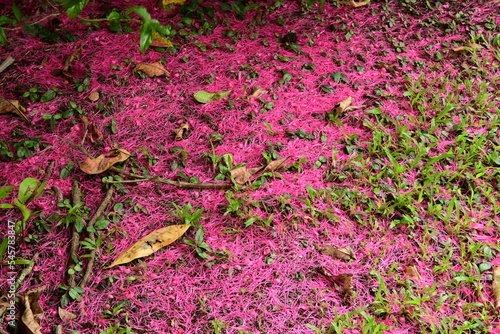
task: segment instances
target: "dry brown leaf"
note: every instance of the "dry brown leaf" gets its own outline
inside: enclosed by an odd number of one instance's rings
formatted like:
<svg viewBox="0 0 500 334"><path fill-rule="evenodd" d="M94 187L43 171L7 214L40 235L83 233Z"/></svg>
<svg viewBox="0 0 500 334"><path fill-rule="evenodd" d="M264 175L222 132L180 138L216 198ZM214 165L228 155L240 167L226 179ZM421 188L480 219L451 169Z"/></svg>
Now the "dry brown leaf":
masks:
<svg viewBox="0 0 500 334"><path fill-rule="evenodd" d="M93 102L95 102L99 100L100 96L99 92L97 91L95 91L90 94L89 93L88 99Z"/></svg>
<svg viewBox="0 0 500 334"><path fill-rule="evenodd" d="M160 63L162 62L156 62L154 63L137 63L134 69L134 72L139 71L140 71L144 72L147 76L152 77L166 75L167 77L170 76L170 72Z"/></svg>
<svg viewBox="0 0 500 334"><path fill-rule="evenodd" d="M82 52L83 48L83 44L82 44L77 47L76 51L71 54L65 61L64 66L62 70L62 74L67 78L72 78L71 68L75 60L79 60L81 57Z"/></svg>
<svg viewBox="0 0 500 334"><path fill-rule="evenodd" d="M464 46L457 47L452 49L452 53L453 52L457 54L465 54L469 53L483 49L484 48L480 45L475 43L468 43Z"/></svg>
<svg viewBox="0 0 500 334"><path fill-rule="evenodd" d="M19 108L20 108L19 101L15 100L10 100L3 98L5 97L0 96L0 114L11 113L13 113L19 116L25 121L29 123L31 123L30 122L24 114Z"/></svg>
<svg viewBox="0 0 500 334"><path fill-rule="evenodd" d="M276 171L277 170L283 166L287 159L291 158L289 157L285 157L287 158L283 158L275 160L271 162L264 168L263 173Z"/></svg>
<svg viewBox="0 0 500 334"><path fill-rule="evenodd" d="M258 86L255 86L252 94L247 97L247 100L252 100L250 99L256 98L260 96L268 93L268 91L263 89Z"/></svg>
<svg viewBox="0 0 500 334"><path fill-rule="evenodd" d="M43 311L39 304L40 293L44 290L45 287L42 287L31 290L25 292L24 297L25 309L22 315L21 319L23 323L26 327L28 333L35 334L42 334L40 328L40 324L43 317Z"/></svg>
<svg viewBox="0 0 500 334"><path fill-rule="evenodd" d="M172 243L182 236L191 225L174 225L159 229L149 234L137 242L121 254L118 257L108 268L114 267L114 266L127 263L139 258L147 256Z"/></svg>
<svg viewBox="0 0 500 334"><path fill-rule="evenodd" d="M73 320L77 317L74 313L68 311L60 307L58 307L58 314L60 318L63 322L69 322Z"/></svg>
<svg viewBox="0 0 500 334"><path fill-rule="evenodd" d="M80 164L80 169L84 172L88 174L97 174L101 173L105 171L116 163L127 160L131 155L131 153L123 149L113 149L109 154L101 155L94 159L88 157L84 162Z"/></svg>
<svg viewBox="0 0 500 334"><path fill-rule="evenodd" d="M177 141L182 140L189 129L189 125L188 123L184 123L178 128L174 129L175 136L175 140Z"/></svg>
<svg viewBox="0 0 500 334"><path fill-rule="evenodd" d="M319 273L325 276L328 280L341 286L346 298L351 298L353 293L353 274L349 274L345 273L337 275L333 275L327 270L323 267L320 267L317 269Z"/></svg>
<svg viewBox="0 0 500 334"><path fill-rule="evenodd" d="M7 295L6 293L2 292L0 296L0 317L2 317L9 307L10 305L10 300Z"/></svg>
<svg viewBox="0 0 500 334"><path fill-rule="evenodd" d="M349 96L345 99L341 101L332 108L334 109L332 109L335 114L340 115L352 104L353 100L353 98Z"/></svg>
<svg viewBox="0 0 500 334"><path fill-rule="evenodd" d="M397 73L397 69L395 66L388 63L383 62L379 62L374 66L378 69L382 69L383 68L388 72L392 74L393 74Z"/></svg>
<svg viewBox="0 0 500 334"><path fill-rule="evenodd" d="M95 123L91 123L89 126L88 132L90 141L94 144L94 143L102 141L104 139L103 134L97 127Z"/></svg>
<svg viewBox="0 0 500 334"><path fill-rule="evenodd" d="M263 168L261 167L247 168L246 166L242 166L237 168L230 171L231 175L234 179L237 184L239 185L243 185L249 181L250 177L251 177Z"/></svg>
<svg viewBox="0 0 500 334"><path fill-rule="evenodd" d="M416 268L415 262L411 261L413 262L411 263L405 267L405 271L406 275L410 278L421 280L422 278L419 272L417 266Z"/></svg>
<svg viewBox="0 0 500 334"><path fill-rule="evenodd" d="M493 284L492 282L493 290L495 307L500 310L500 266L496 266L494 267L493 268Z"/></svg>
<svg viewBox="0 0 500 334"><path fill-rule="evenodd" d="M356 8L368 5L369 3L370 5L370 1L368 0L366 1L356 2L353 0L351 0L350 4L349 2L349 7L354 8Z"/></svg>
<svg viewBox="0 0 500 334"><path fill-rule="evenodd" d="M356 258L354 253L351 247L349 246L341 248L338 248L330 245L327 245L318 247L317 248L320 253L330 256L334 258L340 259L348 261Z"/></svg>

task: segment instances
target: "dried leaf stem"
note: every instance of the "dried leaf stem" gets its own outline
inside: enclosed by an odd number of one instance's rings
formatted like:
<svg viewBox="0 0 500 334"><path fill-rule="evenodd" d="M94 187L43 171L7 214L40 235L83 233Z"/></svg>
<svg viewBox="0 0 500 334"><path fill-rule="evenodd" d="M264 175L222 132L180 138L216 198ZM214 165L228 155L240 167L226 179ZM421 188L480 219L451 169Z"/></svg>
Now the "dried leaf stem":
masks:
<svg viewBox="0 0 500 334"><path fill-rule="evenodd" d="M114 193L114 188L112 185L108 190L102 202L92 218L89 222L87 226L93 226L97 220L104 212L107 207L111 201L112 197ZM95 260L95 256L97 249L92 249L89 258L85 272L80 285L84 289L87 283L90 277ZM89 238L95 243L95 235L93 232L89 232Z"/></svg>
<svg viewBox="0 0 500 334"><path fill-rule="evenodd" d="M68 269L73 269L75 265L74 259L76 258L79 244L80 236L76 229L74 223L71 228L71 233L70 252L70 257L68 263ZM77 180L74 178L72 186L72 205L74 206L82 202L82 194L80 186ZM68 282L68 286L73 287L76 285L75 278L74 274L68 273L68 277L67 282Z"/></svg>

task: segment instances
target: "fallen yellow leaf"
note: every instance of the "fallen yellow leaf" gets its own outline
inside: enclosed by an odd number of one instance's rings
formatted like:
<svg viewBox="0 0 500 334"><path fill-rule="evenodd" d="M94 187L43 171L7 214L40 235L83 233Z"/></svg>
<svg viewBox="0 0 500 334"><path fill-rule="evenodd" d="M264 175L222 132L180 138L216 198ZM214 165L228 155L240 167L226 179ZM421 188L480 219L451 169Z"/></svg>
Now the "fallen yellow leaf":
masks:
<svg viewBox="0 0 500 334"><path fill-rule="evenodd" d="M170 244L177 240L179 238L189 229L190 225L172 225L167 227L159 229L149 234L137 242L121 254L118 257L108 268L114 267L114 266L127 263L139 258L145 257Z"/></svg>

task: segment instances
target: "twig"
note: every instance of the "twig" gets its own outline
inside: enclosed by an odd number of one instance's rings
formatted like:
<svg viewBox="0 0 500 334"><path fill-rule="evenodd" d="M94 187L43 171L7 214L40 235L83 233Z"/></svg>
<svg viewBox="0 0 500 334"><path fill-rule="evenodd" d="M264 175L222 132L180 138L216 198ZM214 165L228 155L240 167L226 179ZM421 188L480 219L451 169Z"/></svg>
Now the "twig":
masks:
<svg viewBox="0 0 500 334"><path fill-rule="evenodd" d="M179 181L175 181L162 178L157 176L151 177L147 177L140 175L128 172L112 166L108 170L114 171L121 174L131 177L135 178L141 181L141 182L145 180L152 182L165 184L173 186L191 189L222 189L231 187L231 184L227 183L191 183Z"/></svg>
<svg viewBox="0 0 500 334"><path fill-rule="evenodd" d="M64 199L64 197L61 191L58 187L54 186L53 185L51 189L56 195L57 203L59 203L63 201Z"/></svg>
<svg viewBox="0 0 500 334"><path fill-rule="evenodd" d="M2 64L0 66L0 73L1 73L11 65L14 63L15 59L13 57L9 56L2 62Z"/></svg>
<svg viewBox="0 0 500 334"><path fill-rule="evenodd" d="M112 185L108 190L101 204L88 224L89 227L94 225L97 220L104 212L106 208L111 201L114 192L114 188ZM92 272L93 265L95 261L95 255L97 248L91 250L89 259L84 275L80 284L80 285L84 289L88 281ZM93 232L89 233L89 238L95 243L95 236Z"/></svg>
<svg viewBox="0 0 500 334"><path fill-rule="evenodd" d="M17 291L25 280L26 278L32 271L36 261L38 260L39 254L40 253L36 253L33 257L31 262L22 270L14 284L14 290Z"/></svg>
<svg viewBox="0 0 500 334"><path fill-rule="evenodd" d="M68 263L68 269L73 269L75 266L75 261L77 254L79 244L80 236L78 232L76 231L75 224L73 224L71 229L72 233L71 232L72 236L70 244L70 257ZM74 178L72 186L72 201L73 207L79 203L81 203L82 199L82 195L80 186L77 180ZM68 277L67 281L69 287L73 287L76 285L75 278L74 274L68 273Z"/></svg>
<svg viewBox="0 0 500 334"><path fill-rule="evenodd" d="M232 185L228 183L191 183L179 181L170 180L166 179L156 176L152 177L148 177L128 172L125 171L113 166L107 169L133 178L138 179L133 181L142 182L146 181L160 183L183 188L194 189L221 189L230 188ZM72 142L64 138L57 136L57 137L75 148L81 152L89 158L93 158L83 146ZM117 182L111 181L106 181L103 183L123 183L124 181Z"/></svg>
<svg viewBox="0 0 500 334"><path fill-rule="evenodd" d="M23 29L24 26L27 25L32 25L37 24L51 17L62 15L64 13L52 13L54 14L50 14L34 22L30 23L26 23L19 27L13 28L2 28L5 30L13 31Z"/></svg>

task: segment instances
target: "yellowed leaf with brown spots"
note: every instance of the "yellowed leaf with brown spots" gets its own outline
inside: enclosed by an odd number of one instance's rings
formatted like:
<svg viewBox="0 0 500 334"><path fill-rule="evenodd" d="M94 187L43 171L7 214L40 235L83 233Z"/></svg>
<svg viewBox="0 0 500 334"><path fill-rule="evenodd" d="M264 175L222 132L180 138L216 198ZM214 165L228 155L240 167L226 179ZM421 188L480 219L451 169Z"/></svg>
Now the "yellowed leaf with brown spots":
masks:
<svg viewBox="0 0 500 334"><path fill-rule="evenodd" d="M149 234L137 242L121 254L118 257L108 268L118 265L128 263L136 259L147 256L172 243L179 238L189 229L190 225L172 225L167 227L159 229Z"/></svg>

